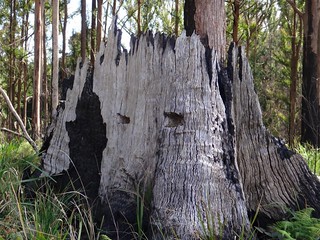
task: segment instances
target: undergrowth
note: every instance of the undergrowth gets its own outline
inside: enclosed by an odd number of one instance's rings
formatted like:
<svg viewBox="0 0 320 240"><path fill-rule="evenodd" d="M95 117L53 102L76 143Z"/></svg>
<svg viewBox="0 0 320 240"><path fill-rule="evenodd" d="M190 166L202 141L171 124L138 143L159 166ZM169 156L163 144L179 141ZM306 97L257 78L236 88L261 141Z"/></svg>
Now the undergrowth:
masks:
<svg viewBox="0 0 320 240"><path fill-rule="evenodd" d="M104 235L102 236L97 232L92 219L90 206L81 192L76 190L70 191L67 190L61 193L56 193L48 182L53 179L42 179L42 191L36 191L33 199L26 199L24 192L24 187L22 178L23 170L29 167L33 168L39 165L39 160L27 143L23 141L15 140L8 143L4 143L0 145L0 240L5 239L33 239L37 240L54 239L81 239L82 235L92 239L109 239ZM37 179L31 179L30 181L34 181Z"/></svg>
<svg viewBox="0 0 320 240"><path fill-rule="evenodd" d="M295 149L306 161L311 171L315 174L319 176L320 176L320 149L318 149L314 147L309 144L297 144Z"/></svg>
<svg viewBox="0 0 320 240"><path fill-rule="evenodd" d="M58 193L54 191L49 183L52 179L48 178L43 182L44 186L43 191L36 191L34 199L28 199L25 197L22 177L24 169L28 167L35 168L39 165L39 159L34 153L32 149L26 141L14 140L9 143L0 144L0 240L5 239L33 239L37 240L54 239L81 239L84 235L90 239L111 239L104 235L100 235L98 230L99 226L94 225L90 207L85 196L81 195L83 191L72 190L68 190ZM288 220L278 222L266 230L262 229L257 229L272 239L316 239L320 238L320 219L316 219L311 216L312 210L310 207L303 210L295 212L291 212L291 216ZM205 211L205 215L201 222L202 231L199 237L201 239L218 239L222 238L224 229L224 222L220 223L217 230L209 203ZM136 211L137 215L137 231L134 235L136 239L148 239L143 228L144 211L147 203L151 201L139 187L136 194L137 207ZM320 176L320 162L319 151L309 146L298 145L296 149L306 160L312 171ZM237 237L237 239L254 239L256 229L252 224L257 216L256 214L250 226L250 234L246 234L244 229Z"/></svg>
<svg viewBox="0 0 320 240"><path fill-rule="evenodd" d="M315 240L320 238L320 219L312 217L312 211L315 211L311 208L306 208L297 212L289 211L291 217L287 220L277 222L269 228L271 230L267 231L262 229L258 229L262 232L273 239L286 240Z"/></svg>

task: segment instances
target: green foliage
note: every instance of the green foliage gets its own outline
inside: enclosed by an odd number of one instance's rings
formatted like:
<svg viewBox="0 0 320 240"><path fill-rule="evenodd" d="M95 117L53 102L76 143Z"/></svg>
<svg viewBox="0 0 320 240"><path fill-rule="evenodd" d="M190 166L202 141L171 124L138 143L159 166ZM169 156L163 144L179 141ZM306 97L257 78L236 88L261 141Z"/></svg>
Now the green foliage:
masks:
<svg viewBox="0 0 320 240"><path fill-rule="evenodd" d="M276 223L271 227L271 231L265 233L274 239L297 240L314 240L320 238L320 219L314 218L311 216L313 209L311 208L307 208L296 212L290 212L291 216L289 220L284 221L280 221Z"/></svg>
<svg viewBox="0 0 320 240"><path fill-rule="evenodd" d="M204 207L204 210L202 214L201 213L200 208L198 212L198 217L200 221L201 228L201 232L199 234L199 239L204 240L214 240L223 239L224 223L222 222L221 221L219 216L214 215L210 205L210 203ZM218 229L216 229L216 222L218 225ZM217 221L216 216L218 219Z"/></svg>
<svg viewBox="0 0 320 240"><path fill-rule="evenodd" d="M309 167L313 173L319 176L320 176L320 149L315 148L309 144L297 144L297 146L295 148L296 151L305 159L308 164Z"/></svg>
<svg viewBox="0 0 320 240"><path fill-rule="evenodd" d="M198 218L200 223L200 227L201 231L198 234L198 238L201 240L215 240L224 239L224 231L227 227L226 222L221 220L220 216L214 213L211 208L211 204L208 203L198 209ZM240 233L234 233L238 240L242 240L247 239L245 240L255 239L256 235L256 231L253 225L257 218L259 211L259 207L254 216L250 221L250 228L247 227L247 223L243 220L242 228ZM203 208L203 210L200 209Z"/></svg>
<svg viewBox="0 0 320 240"><path fill-rule="evenodd" d="M42 190L35 193L36 197L33 199L26 199L23 193L25 188L21 185L22 171L27 167L32 167L39 164L38 157L33 154L32 150L26 142L16 140L10 143L4 143L0 145L0 239L34 239L38 240L47 239L80 239L83 234L87 235L92 239L96 239L100 236L94 232L94 226L89 205L85 197L78 191L65 191L62 193L56 193L52 188L50 183L51 179L42 178ZM105 235L103 239L108 239Z"/></svg>
<svg viewBox="0 0 320 240"><path fill-rule="evenodd" d="M248 57L253 73L255 88L257 92L262 110L263 120L266 126L273 134L287 140L288 136L290 101L291 68L292 54L292 41L294 21L294 11L290 5L286 0L277 1L271 0L257 1L256 0L240 1L239 31L238 36L238 44L246 47ZM227 1L227 35L228 41L232 41L233 23L234 16L233 9L233 1ZM296 124L298 129L300 105L299 98L297 97L296 112ZM298 70L299 79L302 73L301 58L302 55L300 51ZM303 9L304 0L297 0L296 3L299 9ZM301 88L298 82L297 92L297 96L301 93ZM298 32L296 32L296 44L300 41ZM297 29L299 29L299 18L296 19ZM299 130L297 130L295 136L299 136Z"/></svg>
<svg viewBox="0 0 320 240"><path fill-rule="evenodd" d="M174 35L174 29L176 16L175 9L175 1L169 0L161 1L163 0L143 0L141 8L141 28L142 32L146 32L148 29L152 30L156 32L163 32L169 35ZM131 33L137 33L138 26L137 21L137 9L138 7L137 0L130 0L124 2L123 7L127 13L125 18L120 21L120 25L125 25L125 29ZM184 1L179 1L179 9L178 14L179 22L179 26L180 32L183 28L183 7Z"/></svg>

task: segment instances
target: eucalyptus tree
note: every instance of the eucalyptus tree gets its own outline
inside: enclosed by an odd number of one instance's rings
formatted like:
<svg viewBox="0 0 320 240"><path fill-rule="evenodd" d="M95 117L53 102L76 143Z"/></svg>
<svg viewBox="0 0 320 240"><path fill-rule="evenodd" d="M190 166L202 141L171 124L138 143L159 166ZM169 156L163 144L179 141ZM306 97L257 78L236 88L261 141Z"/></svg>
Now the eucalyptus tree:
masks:
<svg viewBox="0 0 320 240"><path fill-rule="evenodd" d="M52 58L52 98L51 102L52 106L52 115L54 116L56 113L56 109L58 105L59 99L59 91L58 87L59 77L59 46L58 42L59 30L59 0L52 0L51 5L52 3L52 53L53 51Z"/></svg>
<svg viewBox="0 0 320 240"><path fill-rule="evenodd" d="M279 58L279 62L283 63L287 70L286 73L286 79L290 79L290 82L283 80L283 81L287 82L289 95L288 105L289 105L288 109L289 114L288 135L289 145L292 146L294 142L298 137L298 133L300 133L297 121L298 110L297 106L298 96L298 92L301 87L299 87L299 76L301 76L301 58L302 60L301 53L302 53L301 49L303 37L303 20L302 16L297 13L292 7L288 7L287 1L279 1L278 4L280 12L279 21L279 30L281 31L282 47L278 51L277 57ZM293 3L300 8L304 5L304 1L298 1L294 0Z"/></svg>
<svg viewBox="0 0 320 240"><path fill-rule="evenodd" d="M43 0L35 0L35 22L34 45L34 73L33 94L32 115L32 119L33 139L39 139L40 137L41 128L40 109L41 83L41 77L43 65L42 59L43 47L43 27L44 25L42 13L43 5Z"/></svg>
<svg viewBox="0 0 320 240"><path fill-rule="evenodd" d="M81 57L83 62L84 62L86 58L87 42L87 30L86 13L86 0L81 0Z"/></svg>
<svg viewBox="0 0 320 240"><path fill-rule="evenodd" d="M90 48L90 60L92 65L94 65L95 59L96 50L98 46L96 46L96 36L97 28L96 30L97 22L97 0L92 0L91 19L91 27L90 36L91 34L90 41L91 41Z"/></svg>
<svg viewBox="0 0 320 240"><path fill-rule="evenodd" d="M100 44L102 40L102 32L103 22L102 20L103 0L98 0L97 3L97 26L96 43L97 48L99 51Z"/></svg>
<svg viewBox="0 0 320 240"><path fill-rule="evenodd" d="M299 1L286 0L291 6L295 12L303 21L304 30L303 33L303 69L302 92L302 102L301 133L301 141L309 143L316 147L320 146L320 106L320 100L319 90L320 86L318 80L320 71L319 42L320 30L319 25L320 5L320 1L318 0L305 1L304 13L301 9L301 5L299 5Z"/></svg>
<svg viewBox="0 0 320 240"><path fill-rule="evenodd" d="M304 34L303 57L303 69L302 98L302 127L301 131L302 135L301 138L303 142L308 142L316 147L320 147L320 80L319 82L320 74L320 4L320 0L306 0L305 5L304 21L305 27Z"/></svg>
<svg viewBox="0 0 320 240"><path fill-rule="evenodd" d="M132 33L143 33L149 30L158 31L163 32L169 35L179 34L182 29L183 21L183 1L178 1L167 0L163 1L157 0L153 1L149 0L130 0L128 1L124 1L123 8L127 14L120 22L120 26L122 25Z"/></svg>
<svg viewBox="0 0 320 240"><path fill-rule="evenodd" d="M10 100L20 116L23 115L26 120L26 115L24 109L26 109L26 97L28 89L30 85L30 80L28 72L29 54L28 50L29 32L30 27L29 20L29 12L31 11L32 1L28 0L17 0L13 1L0 1L0 15L1 35L0 39L1 51L0 63L1 67L1 75L0 73L2 87L7 90ZM2 110L2 115L5 119L3 127L4 126L12 130L19 131L15 127L13 123L16 120L12 118L12 116L4 103Z"/></svg>
<svg viewBox="0 0 320 240"><path fill-rule="evenodd" d="M62 48L61 67L61 79L65 79L67 77L66 68L66 51L67 41L66 37L68 21L68 5L69 1L67 0L63 0L59 6L59 19L61 28L62 36ZM61 6L61 10L60 8Z"/></svg>

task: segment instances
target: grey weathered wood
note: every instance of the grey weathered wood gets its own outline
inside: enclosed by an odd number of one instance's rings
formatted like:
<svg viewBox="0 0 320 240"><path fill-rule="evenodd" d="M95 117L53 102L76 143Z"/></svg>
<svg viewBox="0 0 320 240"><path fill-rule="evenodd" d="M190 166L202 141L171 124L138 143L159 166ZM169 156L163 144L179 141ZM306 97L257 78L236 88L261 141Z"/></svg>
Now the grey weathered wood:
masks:
<svg viewBox="0 0 320 240"><path fill-rule="evenodd" d="M128 233L128 225L135 227L137 198L152 192L151 200L146 200L144 224L148 225L150 239L173 239L177 236L182 239L198 239L204 232L202 225L209 217L214 219L216 234L223 228L224 239L233 239L243 226L247 231L249 224L247 212L253 213L261 202L260 219L276 219L283 216L282 207L298 207L304 199L319 212L319 183L310 172L301 157L288 150L280 141L270 135L263 125L258 99L254 91L251 71L243 50L239 51L235 47L230 51L228 68L220 69L214 50L205 49L197 35L187 37L184 33L175 41L160 34L153 35L148 33L133 41L129 54L120 50L121 32L113 28L109 33L107 45L101 47L96 59L92 77L87 63L77 65L74 87L68 91L64 110L60 108L59 115L50 132L49 146L43 156L43 168L52 175L68 171L70 176L81 177L92 201L99 197L99 208L95 218L105 215L104 229L117 231L109 236L131 239ZM95 126L88 131L86 121ZM97 191L91 189L99 185L99 195ZM77 174L69 173L76 170Z"/></svg>
<svg viewBox="0 0 320 240"><path fill-rule="evenodd" d="M254 90L252 73L246 57L244 48L234 48L230 53L229 68L230 78L233 79L233 108L234 120L236 127L236 138L237 160L242 178L242 182L247 202L248 211L254 214L256 209L260 208L261 221L271 222L277 219L281 219L288 208L293 209L303 208L307 205L315 208L317 216L320 216L320 184L316 176L312 174L303 158L298 154L288 149L281 140L274 137L270 134L263 124L261 111L257 95Z"/></svg>
<svg viewBox="0 0 320 240"><path fill-rule="evenodd" d="M67 93L67 97L64 108L59 108L57 118L55 118L48 131L52 136L50 140L50 145L46 151L43 157L43 166L46 171L50 174L54 175L60 173L69 169L71 162L69 150L69 145L70 139L66 127L66 123L72 121L76 120L76 108L78 100L80 97L86 80L88 67L88 62L86 62L81 69L78 67L75 73L76 84L73 85L73 90L69 89ZM77 65L79 66L80 62L80 58Z"/></svg>

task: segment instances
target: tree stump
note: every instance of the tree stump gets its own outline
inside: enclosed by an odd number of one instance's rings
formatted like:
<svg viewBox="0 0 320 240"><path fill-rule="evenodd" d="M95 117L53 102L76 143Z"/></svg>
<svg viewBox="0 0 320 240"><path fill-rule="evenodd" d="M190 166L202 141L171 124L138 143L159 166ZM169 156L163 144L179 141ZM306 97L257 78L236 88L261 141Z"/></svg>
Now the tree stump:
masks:
<svg viewBox="0 0 320 240"><path fill-rule="evenodd" d="M114 24L109 33L107 45L100 48L94 67L94 71L90 70L89 63L78 61L73 87L68 90L65 106L59 108L57 118L50 128L43 155L43 170L52 175L58 175L57 182L63 185L69 177L77 187L84 186L87 195L97 210L95 214L97 221L104 215L104 229L112 239L132 239L133 229L138 229L137 218L142 218L143 229L150 239L196 239L207 234L210 227L216 235L221 234L224 239L231 239L249 229L249 217L259 208L259 220L261 224L278 220L285 215L284 207L296 209L307 204L315 209L318 216L320 212L320 183L311 173L301 156L287 149L283 143L269 134L262 123L260 106L253 85L251 70L242 48L230 46L228 66L224 68L218 63L216 52L208 47L204 47L197 35L186 36L185 32L175 40L158 33L154 35L150 32L132 40L130 53L120 50L121 33ZM144 213L137 216L137 210Z"/></svg>

